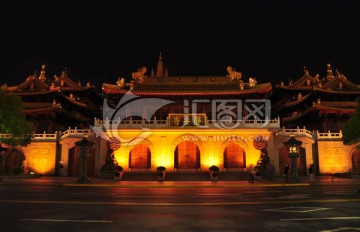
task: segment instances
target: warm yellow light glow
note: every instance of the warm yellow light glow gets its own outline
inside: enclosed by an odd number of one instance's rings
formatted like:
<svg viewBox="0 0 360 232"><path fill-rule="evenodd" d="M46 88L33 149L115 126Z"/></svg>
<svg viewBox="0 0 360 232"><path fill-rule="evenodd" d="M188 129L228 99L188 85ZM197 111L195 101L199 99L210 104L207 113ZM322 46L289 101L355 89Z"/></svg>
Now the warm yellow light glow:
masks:
<svg viewBox="0 0 360 232"><path fill-rule="evenodd" d="M247 166L251 164L255 165L260 155L260 151L254 147L253 140L259 136L270 137L272 133L265 129L256 129L226 130L213 129L201 130L196 128L192 129L173 128L170 132L168 129L153 129L143 140L138 140L139 144L143 144L149 148L151 153L150 170L155 171L157 166L165 166L168 171L174 171L175 157L175 151L177 146L184 141L193 141L199 149L200 155L198 162L200 163L200 171L206 171L212 165L217 165L222 171L224 167L224 148L230 143L234 143L240 146L244 151L246 155L245 161ZM114 155L119 164L126 170L129 166L131 150L137 144L122 143L119 149L115 151ZM128 130L122 130L120 134L122 138L130 139L140 135L144 132L140 129L130 129ZM112 134L117 132L113 130Z"/></svg>

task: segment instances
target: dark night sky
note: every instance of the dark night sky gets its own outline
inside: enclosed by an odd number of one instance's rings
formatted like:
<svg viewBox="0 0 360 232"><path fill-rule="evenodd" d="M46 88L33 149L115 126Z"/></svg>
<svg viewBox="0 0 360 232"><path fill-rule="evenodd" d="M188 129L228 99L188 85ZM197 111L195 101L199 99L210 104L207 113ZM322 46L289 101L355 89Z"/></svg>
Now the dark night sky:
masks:
<svg viewBox="0 0 360 232"><path fill-rule="evenodd" d="M223 1L206 1L202 4L188 1L154 1L134 2L125 4L120 1L117 6L112 2L100 1L96 2L84 1L64 1L57 3L50 1L36 1L3 3L0 9L1 35L0 68L0 84L18 85L43 64L47 64L47 75L49 79L55 74L59 75L64 67L68 68L70 77L74 80L91 81L100 89L102 82L114 83L119 76L130 78L133 71L142 66L150 68L155 66L160 50L170 75L226 75L226 67L230 65L243 72L245 80L250 76L255 76L260 83L267 82L277 83L281 80L297 79L303 75L303 66L307 67L312 75L316 74L325 75L327 62L342 72L352 81L359 84L360 70L359 45L360 41L358 8L346 1L330 2L302 1L298 4L293 1L254 1L239 4Z"/></svg>

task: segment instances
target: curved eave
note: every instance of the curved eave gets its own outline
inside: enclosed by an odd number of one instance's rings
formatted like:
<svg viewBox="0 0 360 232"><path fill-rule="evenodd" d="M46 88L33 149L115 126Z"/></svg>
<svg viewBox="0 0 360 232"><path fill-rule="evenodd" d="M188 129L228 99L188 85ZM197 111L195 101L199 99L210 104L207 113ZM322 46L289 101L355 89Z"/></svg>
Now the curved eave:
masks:
<svg viewBox="0 0 360 232"><path fill-rule="evenodd" d="M303 102L311 96L311 93L310 93L306 95L301 98L301 100L297 100L289 103L285 103L284 107L290 107L295 106Z"/></svg>
<svg viewBox="0 0 360 232"><path fill-rule="evenodd" d="M91 86L87 87L76 88L66 87L60 87L60 91L64 92L68 92L70 91L74 92L78 92L94 89L95 91L95 87L94 86Z"/></svg>
<svg viewBox="0 0 360 232"><path fill-rule="evenodd" d="M57 111L61 110L61 106L59 105L55 105L57 106L47 107L39 108L29 109L25 109L23 110L25 114L29 115L32 114L36 113L37 114L47 114L51 112L59 112Z"/></svg>
<svg viewBox="0 0 360 232"><path fill-rule="evenodd" d="M281 120L283 121L281 122L287 122L296 120L304 116L310 112L314 110L313 109L312 107L310 108L309 108L301 112L296 114L297 115L292 115L287 117L283 117Z"/></svg>
<svg viewBox="0 0 360 232"><path fill-rule="evenodd" d="M286 86L276 85L276 88L281 89L295 91L303 90L310 91L314 88L313 87L311 84L311 86L301 87L297 87L292 85L290 86Z"/></svg>
<svg viewBox="0 0 360 232"><path fill-rule="evenodd" d="M81 108L86 109L88 108L86 104L74 101L75 100L69 99L71 98L63 94L62 95L68 102L77 106Z"/></svg>
<svg viewBox="0 0 360 232"><path fill-rule="evenodd" d="M327 93L342 94L356 94L360 95L360 90L358 91L339 91L329 90L321 88L314 88L314 91L324 92Z"/></svg>
<svg viewBox="0 0 360 232"><path fill-rule="evenodd" d="M35 95L45 95L50 93L54 93L58 91L59 90L49 90L45 91L36 91L32 92L28 91L21 92L23 91L18 91L12 92L16 95L20 96Z"/></svg>
<svg viewBox="0 0 360 232"><path fill-rule="evenodd" d="M355 109L349 108L332 107L319 105L315 105L314 107L313 105L314 110L319 111L325 113L341 113L345 114L347 113L351 114L355 112Z"/></svg>

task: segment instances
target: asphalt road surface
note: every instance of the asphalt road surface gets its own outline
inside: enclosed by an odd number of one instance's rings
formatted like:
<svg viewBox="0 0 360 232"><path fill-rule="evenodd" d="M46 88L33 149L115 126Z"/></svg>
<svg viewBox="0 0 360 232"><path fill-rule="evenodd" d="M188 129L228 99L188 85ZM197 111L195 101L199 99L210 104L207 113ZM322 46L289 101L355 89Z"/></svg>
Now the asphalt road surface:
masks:
<svg viewBox="0 0 360 232"><path fill-rule="evenodd" d="M158 182L136 182L83 185L61 182L52 182L50 178L45 181L4 181L0 186L0 231L4 232L11 231L42 232L57 231L61 232L80 231L137 231L262 231L308 231L334 232L343 231L360 231L360 181L318 181L313 184L291 184L259 182L252 184L245 182L217 182L213 183L195 182L178 182L174 183Z"/></svg>

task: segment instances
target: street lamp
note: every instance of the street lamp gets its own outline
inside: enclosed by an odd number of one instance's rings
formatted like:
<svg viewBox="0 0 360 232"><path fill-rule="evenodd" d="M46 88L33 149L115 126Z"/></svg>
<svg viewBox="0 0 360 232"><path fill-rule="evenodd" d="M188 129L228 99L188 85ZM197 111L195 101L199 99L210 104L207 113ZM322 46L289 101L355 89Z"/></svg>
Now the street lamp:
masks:
<svg viewBox="0 0 360 232"><path fill-rule="evenodd" d="M86 137L86 135L84 135L82 140L75 143L76 145L80 147L80 153L78 154L80 159L81 159L81 176L78 178L77 183L80 184L89 184L91 183L86 174L87 172L87 159L88 155L86 152L86 147L92 146L95 143L91 141L89 141Z"/></svg>
<svg viewBox="0 0 360 232"><path fill-rule="evenodd" d="M291 159L291 179L289 179L293 182L300 182L300 177L298 176L297 169L297 159L299 156L299 148L302 143L302 142L295 139L295 135L291 133L289 141L283 142L284 145L288 146L288 155Z"/></svg>

